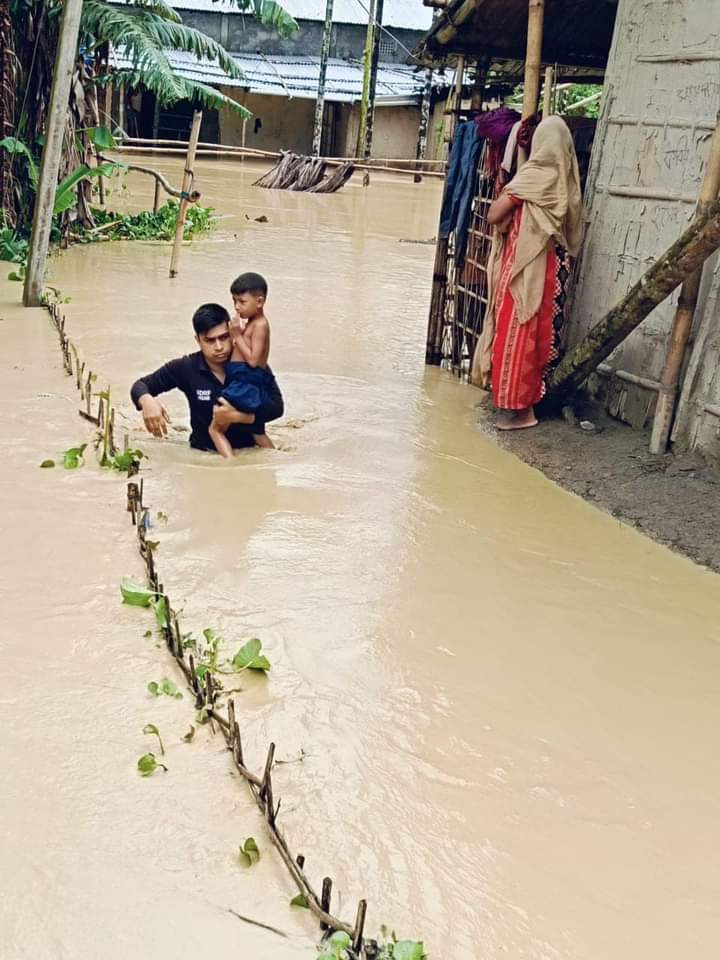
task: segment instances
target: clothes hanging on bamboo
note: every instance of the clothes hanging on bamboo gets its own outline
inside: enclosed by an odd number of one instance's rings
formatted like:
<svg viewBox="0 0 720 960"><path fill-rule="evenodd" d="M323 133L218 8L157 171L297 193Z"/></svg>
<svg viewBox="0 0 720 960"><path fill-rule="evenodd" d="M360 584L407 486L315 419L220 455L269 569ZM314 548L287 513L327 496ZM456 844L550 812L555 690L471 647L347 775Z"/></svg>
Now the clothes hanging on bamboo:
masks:
<svg viewBox="0 0 720 960"><path fill-rule="evenodd" d="M469 227L471 216L478 161L483 143L482 138L478 135L476 125L470 121L458 124L452 146L448 171L446 193L441 213L439 233L440 237L446 239L454 232L455 236L455 262L459 267L464 262Z"/></svg>

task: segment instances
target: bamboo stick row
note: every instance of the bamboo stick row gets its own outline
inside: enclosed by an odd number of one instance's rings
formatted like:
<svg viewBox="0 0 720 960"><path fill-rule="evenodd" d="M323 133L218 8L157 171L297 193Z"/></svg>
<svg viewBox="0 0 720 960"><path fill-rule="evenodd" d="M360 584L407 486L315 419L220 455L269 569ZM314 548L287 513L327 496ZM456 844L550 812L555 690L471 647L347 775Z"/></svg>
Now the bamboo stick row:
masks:
<svg viewBox="0 0 720 960"><path fill-rule="evenodd" d="M264 159L278 159L283 151L271 151L237 145L223 144L213 144L205 142L198 142L198 152L205 150L220 151ZM122 142L120 149L125 150L134 145L142 146L147 148L162 147L168 147L181 148L184 153L190 142L186 140L156 139L126 137ZM415 158L369 158L368 163L372 165L413 164L419 161ZM344 163L357 161L357 157L320 157L327 162ZM422 165L428 165L445 166L446 161L441 159L422 159Z"/></svg>
<svg viewBox="0 0 720 960"><path fill-rule="evenodd" d="M150 513L144 499L144 480L139 475L139 461L132 460L127 474L126 507L136 531L139 552L144 564L150 589L163 601L164 613L161 629L168 650L183 674L194 699L196 709L205 713L213 731L219 726L236 768L246 783L265 821L268 833L298 890L305 898L308 908L317 919L325 935L341 930L352 938L352 946L347 952L351 960L371 960L377 953L377 943L364 937L367 903L363 898L359 901L354 923L348 923L331 913L332 878L323 877L321 893L317 893L305 870L305 856L292 854L287 838L277 825L281 801L275 801L272 775L275 759L275 743L269 743L262 774L255 774L247 765L234 698L229 699L225 709L219 703L220 687L211 671L206 669L202 678L198 675L194 655L185 649L178 615L172 606L156 565L153 549L146 535L150 525ZM65 372L73 377L81 399L86 404L78 413L101 430L104 452L115 453L115 409L111 404L109 392L98 396L97 415L92 412L94 374L86 368L65 329L65 318L56 303L45 302L58 334ZM124 442L128 449L127 433Z"/></svg>

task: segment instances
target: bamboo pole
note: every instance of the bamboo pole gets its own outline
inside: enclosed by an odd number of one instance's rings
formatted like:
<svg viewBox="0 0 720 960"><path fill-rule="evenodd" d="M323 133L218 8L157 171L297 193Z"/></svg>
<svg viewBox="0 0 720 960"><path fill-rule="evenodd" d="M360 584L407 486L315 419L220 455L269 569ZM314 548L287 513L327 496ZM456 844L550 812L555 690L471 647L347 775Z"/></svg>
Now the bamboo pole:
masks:
<svg viewBox="0 0 720 960"><path fill-rule="evenodd" d="M524 83L522 117L525 119L535 114L538 108L540 91L540 78L541 74L545 0L529 0L528 15L528 31Z"/></svg>
<svg viewBox="0 0 720 960"><path fill-rule="evenodd" d="M543 98L543 119L547 118L552 114L553 104L553 92L555 72L553 66L547 66L545 72Z"/></svg>
<svg viewBox="0 0 720 960"><path fill-rule="evenodd" d="M184 228L188 205L190 201L190 191L194 175L194 165L202 118L202 111L196 110L193 115L190 137L186 158L182 189L182 195L178 211L175 235L169 273L170 278L176 277L178 273L179 258L184 234Z"/></svg>
<svg viewBox="0 0 720 960"><path fill-rule="evenodd" d="M422 161L425 157L427 146L427 141L431 104L433 77L433 69L426 70L425 83L420 108L420 119L416 152L416 161ZM422 182L421 164L417 163L417 171L413 179L416 184Z"/></svg>
<svg viewBox="0 0 720 960"><path fill-rule="evenodd" d="M360 158L364 156L364 148L366 137L366 129L370 87L370 71L375 29L375 20L376 0L369 0L368 21L365 46L363 53L363 84L360 104L358 134L355 157Z"/></svg>
<svg viewBox="0 0 720 960"><path fill-rule="evenodd" d="M375 0L375 25L371 60L370 65L370 85L368 98L364 150L363 157L366 161L371 157L376 103L377 78L379 63L379 47L384 5L384 0ZM370 180L369 173L366 169L363 179L363 185L368 187Z"/></svg>
<svg viewBox="0 0 720 960"><path fill-rule="evenodd" d="M205 149L215 151L252 155L262 158L279 158L284 154L280 151L261 150L242 145L216 144L198 141L198 154ZM128 151L134 145L144 146L148 149L153 149L165 146L173 148L177 151L185 152L190 141L184 140L179 140L126 137L119 149ZM414 163L413 158L371 158L369 162L389 164L396 163ZM320 157L327 162L355 162L355 155L342 157ZM446 161L439 159L427 159L422 162L426 165L444 165Z"/></svg>
<svg viewBox="0 0 720 960"><path fill-rule="evenodd" d="M24 306L39 306L41 302L58 176L67 117L72 74L74 70L82 6L82 0L64 0L55 65L36 198L23 299Z"/></svg>
<svg viewBox="0 0 720 960"><path fill-rule="evenodd" d="M682 286L670 336L664 367L660 382L660 390L654 418L649 450L654 454L664 453L667 448L676 406L680 376L697 306L703 271L702 266L685 280ZM717 116L717 125L711 139L705 173L698 200L696 218L703 216L717 199L720 192L720 110Z"/></svg>
<svg viewBox="0 0 720 960"><path fill-rule="evenodd" d="M620 303L606 314L578 345L563 358L550 381L548 399L552 403L562 399L565 395L579 388L600 363L662 302L682 283L696 271L720 246L720 201L715 201L652 266L631 289Z"/></svg>
<svg viewBox="0 0 720 960"><path fill-rule="evenodd" d="M332 33L333 0L326 0L326 8L319 70L318 89L314 122L312 153L316 157L320 155L322 138L325 97L326 76Z"/></svg>
<svg viewBox="0 0 720 960"><path fill-rule="evenodd" d="M125 86L124 81L121 81L119 85L118 121L118 125L122 135L125 134Z"/></svg>
<svg viewBox="0 0 720 960"><path fill-rule="evenodd" d="M523 92L522 119L526 119L534 115L537 111L539 103L544 21L544 12L545 0L528 0L528 31ZM527 159L527 152L522 148L518 149L518 166L522 165Z"/></svg>

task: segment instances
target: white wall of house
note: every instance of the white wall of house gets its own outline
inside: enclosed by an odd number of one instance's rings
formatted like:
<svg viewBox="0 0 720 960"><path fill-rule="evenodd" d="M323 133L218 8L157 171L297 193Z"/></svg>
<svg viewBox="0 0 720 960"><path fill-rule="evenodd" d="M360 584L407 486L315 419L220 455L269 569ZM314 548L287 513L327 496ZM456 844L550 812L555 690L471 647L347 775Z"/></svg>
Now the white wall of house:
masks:
<svg viewBox="0 0 720 960"><path fill-rule="evenodd" d="M250 93L235 87L220 88L224 94L241 103L254 114L246 123L246 146L271 151L286 150L306 154L311 151L315 101L296 98L291 100L275 96L266 96ZM243 122L239 114L226 107L220 110L220 142L229 145L241 145Z"/></svg>
<svg viewBox="0 0 720 960"><path fill-rule="evenodd" d="M298 98L291 100L282 97L253 94L234 87L223 87L222 92L247 107L254 116L247 121L245 146L275 151L285 150L306 154L311 152L315 101ZM373 142L373 156L392 159L415 157L420 113L419 106L381 106L376 109ZM357 104L326 104L326 119L335 116L334 156L354 156L358 136L359 108ZM220 142L229 145L241 145L243 124L241 116L229 108L222 108L219 113ZM431 121L428 133L428 157L434 156L435 140L434 124L438 121L436 116ZM256 120L261 122L256 131Z"/></svg>
<svg viewBox="0 0 720 960"><path fill-rule="evenodd" d="M572 315L570 338L575 343L628 291L655 259L667 249L692 220L720 98L720 3L716 0L621 0L606 81L603 114L599 125L589 179L586 241ZM720 420L704 408L720 404L720 273L716 257L707 264L700 314L696 322L675 437L680 443L720 457ZM650 316L610 358L613 366L657 381L661 374L678 294ZM614 379L594 378L595 386L607 396L609 412L637 426L650 420L656 394Z"/></svg>

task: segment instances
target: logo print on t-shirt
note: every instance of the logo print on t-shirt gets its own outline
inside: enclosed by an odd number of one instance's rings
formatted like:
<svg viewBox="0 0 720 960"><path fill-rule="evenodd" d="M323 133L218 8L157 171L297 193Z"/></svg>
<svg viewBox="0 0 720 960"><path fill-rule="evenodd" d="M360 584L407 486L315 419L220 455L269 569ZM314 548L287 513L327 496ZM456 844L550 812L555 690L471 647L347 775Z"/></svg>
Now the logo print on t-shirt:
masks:
<svg viewBox="0 0 720 960"><path fill-rule="evenodd" d="M197 389L196 392L198 400L203 401L211 401L211 391L208 389Z"/></svg>

